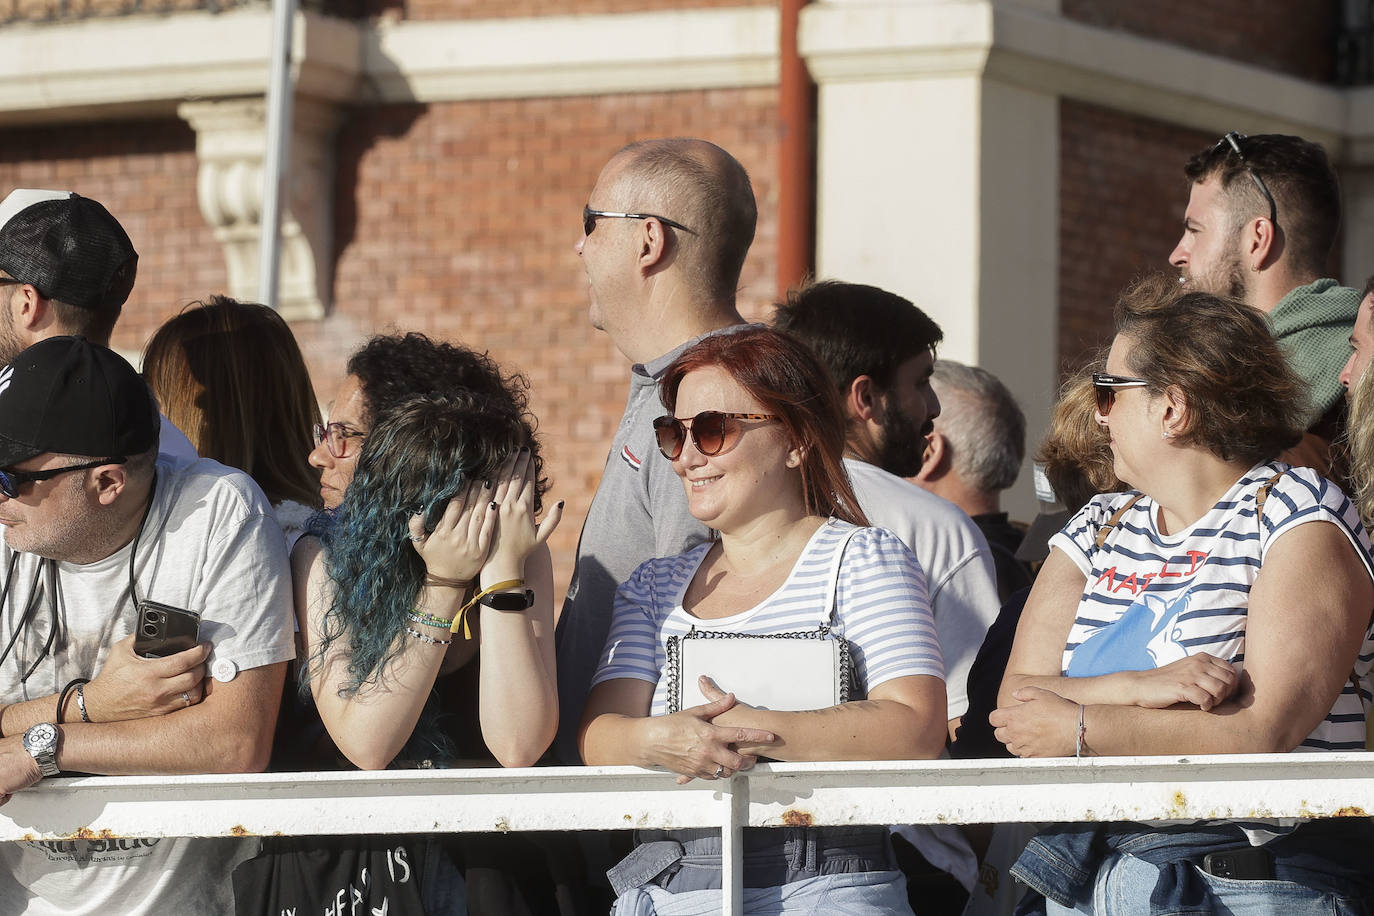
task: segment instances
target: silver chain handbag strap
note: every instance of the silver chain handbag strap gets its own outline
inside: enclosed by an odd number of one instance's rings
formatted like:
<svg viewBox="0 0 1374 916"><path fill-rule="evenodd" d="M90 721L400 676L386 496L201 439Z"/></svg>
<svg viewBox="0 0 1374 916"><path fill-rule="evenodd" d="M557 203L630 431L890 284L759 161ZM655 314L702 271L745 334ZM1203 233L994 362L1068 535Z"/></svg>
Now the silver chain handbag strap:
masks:
<svg viewBox="0 0 1374 916"><path fill-rule="evenodd" d="M849 542L860 528L854 527L846 534L837 548L830 572L827 614L827 621L810 630L763 634L753 634L716 630L698 630L693 624L686 634L668 636L665 647L667 680L666 707L669 714L681 711L682 687L680 676L682 639L721 639L742 638L765 639L833 639L838 643L839 666L839 695L841 703L849 701L854 692L855 677L849 641L842 636L832 634L832 625L835 621L839 570Z"/></svg>

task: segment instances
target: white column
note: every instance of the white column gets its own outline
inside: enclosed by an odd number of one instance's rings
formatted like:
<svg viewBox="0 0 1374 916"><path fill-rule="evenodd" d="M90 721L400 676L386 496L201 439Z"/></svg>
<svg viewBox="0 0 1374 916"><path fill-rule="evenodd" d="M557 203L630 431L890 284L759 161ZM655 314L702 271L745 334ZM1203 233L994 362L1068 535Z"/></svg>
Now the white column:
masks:
<svg viewBox="0 0 1374 916"><path fill-rule="evenodd" d="M223 246L231 296L261 302L257 276L262 194L262 169L266 146L264 98L259 97L182 103L177 112L196 131L199 166L198 197L202 213ZM321 318L328 310L333 274L333 137L343 117L335 105L302 98L296 100L292 131L289 182L282 215L279 311L287 319Z"/></svg>
<svg viewBox="0 0 1374 916"><path fill-rule="evenodd" d="M994 51L995 2L909 2L900 4L834 0L805 8L801 49L819 86L817 275L877 285L909 298L941 324L945 334L941 355L989 368L1014 391L1027 415L1029 453L1046 428L1057 382L1058 180L1058 96L1051 91L1016 86L987 76L988 58ZM1036 511L1028 461L1021 481L1003 496L1013 517L1028 519ZM1054 14L1054 3L1032 3L1037 12Z"/></svg>

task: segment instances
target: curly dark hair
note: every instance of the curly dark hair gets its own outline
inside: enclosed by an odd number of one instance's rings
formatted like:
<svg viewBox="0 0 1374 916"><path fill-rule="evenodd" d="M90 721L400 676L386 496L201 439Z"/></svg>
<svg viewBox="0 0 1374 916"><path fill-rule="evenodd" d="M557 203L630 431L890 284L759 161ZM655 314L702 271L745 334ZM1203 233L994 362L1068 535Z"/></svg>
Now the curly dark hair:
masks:
<svg viewBox="0 0 1374 916"><path fill-rule="evenodd" d="M507 401L469 392L449 396L415 396L393 407L372 427L359 456L357 471L338 510L317 514L308 529L319 536L326 549L325 567L335 586L332 604L325 615L320 643L301 672L301 691L305 694L333 644L341 642L348 647L348 675L339 696L352 697L364 686L382 683L388 666L404 649L405 612L414 608L425 577L425 565L408 538L410 518L418 511L428 515L477 481L492 478L511 454L528 443L528 427ZM437 709L431 697L419 730L411 740L424 756L451 752L435 722Z"/></svg>
<svg viewBox="0 0 1374 916"><path fill-rule="evenodd" d="M499 365L486 352L480 353L460 344L437 341L417 332L373 336L349 357L346 370L358 379L365 403L368 427L374 427L393 409L417 396L452 397L469 394L509 407L520 419L526 429L535 466L537 486L536 511L542 511L542 498L549 488L537 434L537 420L529 410L529 381L519 372L503 373Z"/></svg>
<svg viewBox="0 0 1374 916"><path fill-rule="evenodd" d="M1302 379L1292 370L1263 313L1243 303L1207 293L1180 290L1176 277L1152 273L1126 289L1115 306L1116 332L1133 343L1127 362L1130 373L1149 382L1147 390L1156 396L1173 387L1182 393L1189 407L1186 426L1178 431L1179 443L1201 446L1226 461L1241 460L1254 464L1272 459L1301 440L1308 395Z"/></svg>

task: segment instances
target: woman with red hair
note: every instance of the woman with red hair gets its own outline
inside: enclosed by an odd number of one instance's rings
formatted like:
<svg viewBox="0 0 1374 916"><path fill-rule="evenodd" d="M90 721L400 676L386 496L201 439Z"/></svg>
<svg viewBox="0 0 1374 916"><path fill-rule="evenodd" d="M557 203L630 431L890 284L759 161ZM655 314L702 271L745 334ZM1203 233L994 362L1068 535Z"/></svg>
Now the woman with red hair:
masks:
<svg viewBox="0 0 1374 916"><path fill-rule="evenodd" d="M584 715L580 747L586 763L667 767L681 781L727 778L762 757L792 761L872 760L934 758L943 748L945 727L943 667L920 565L896 535L867 525L843 470L844 420L836 394L819 362L799 342L773 329L753 327L704 339L683 353L665 372L659 387L668 414L655 422L660 449L684 483L690 512L719 535L685 554L646 561L617 592L612 625ZM844 912L909 913L904 882L893 861L885 826L746 831L746 908L780 912L849 907ZM773 636L817 631L821 625L848 641L857 697L824 708L781 711L777 702L764 709L731 692L743 672L717 668L691 684L674 684L673 657L690 632L715 636ZM678 830L665 843L644 844L611 874L624 913L671 901L674 913L720 911L719 833ZM793 685L835 673L789 670L781 679ZM673 712L674 695L689 697L694 687L706 701Z"/></svg>

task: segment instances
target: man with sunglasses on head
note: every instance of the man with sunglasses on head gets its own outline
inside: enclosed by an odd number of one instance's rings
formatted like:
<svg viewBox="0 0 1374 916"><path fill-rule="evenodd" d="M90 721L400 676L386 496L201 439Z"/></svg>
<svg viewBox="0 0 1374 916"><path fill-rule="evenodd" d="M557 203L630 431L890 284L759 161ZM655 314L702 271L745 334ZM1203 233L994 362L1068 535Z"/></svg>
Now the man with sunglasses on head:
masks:
<svg viewBox="0 0 1374 916"><path fill-rule="evenodd" d="M118 355L81 337L49 337L21 352L0 371L0 705L0 800L61 772L117 775L249 772L265 768L292 640L289 574L283 537L269 505L248 476L207 460L180 464L158 457L158 411L142 378ZM231 870L257 849L253 840L165 839L122 840L76 839L0 844L0 911L34 915L97 911L122 914L223 913L232 911ZM155 658L135 655L134 636L157 637L172 619L198 621L198 645ZM17 817L36 817L31 801Z"/></svg>
<svg viewBox="0 0 1374 916"><path fill-rule="evenodd" d="M1275 335L1284 346L1293 369L1308 383L1308 432L1301 443L1282 457L1291 464L1311 467L1339 482L1344 472L1334 465L1330 445L1344 430L1346 409L1339 376L1351 350L1347 341L1361 300L1360 293L1324 276L1340 225L1341 210L1339 182L1322 146L1295 136L1271 134L1248 136L1232 132L1190 158L1184 170L1190 187L1182 237L1168 259L1180 272L1180 282L1199 291L1236 298L1267 314Z"/></svg>
<svg viewBox="0 0 1374 916"><path fill-rule="evenodd" d="M673 138L641 141L621 149L603 168L583 210L583 234L576 247L588 280L591 325L605 332L631 363L629 398L581 534L575 568L557 629L560 726L555 748L561 761L578 764L577 733L590 683L606 640L616 588L646 559L678 554L705 540L710 532L689 514L682 483L657 453L653 420L662 413L656 379L678 354L697 339L745 324L735 304L740 273L754 235L757 212L749 177L741 164L722 148L699 139Z"/></svg>

